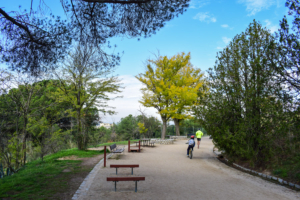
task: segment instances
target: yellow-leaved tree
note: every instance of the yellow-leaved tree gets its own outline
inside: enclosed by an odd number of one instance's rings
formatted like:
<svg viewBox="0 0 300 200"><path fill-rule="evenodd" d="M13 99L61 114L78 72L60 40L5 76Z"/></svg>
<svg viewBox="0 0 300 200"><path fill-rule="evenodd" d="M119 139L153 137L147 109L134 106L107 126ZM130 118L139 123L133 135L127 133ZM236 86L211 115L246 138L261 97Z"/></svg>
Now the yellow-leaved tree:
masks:
<svg viewBox="0 0 300 200"><path fill-rule="evenodd" d="M175 124L177 133L179 136L179 121L190 116L188 111L192 105L194 105L197 100L197 95L199 88L203 86L204 80L203 75L200 70L200 69L194 69L190 62L190 54L181 53L169 58L166 56L160 56L155 60L148 60L147 69L145 73L141 73L135 77L144 84L146 87L141 89L143 94L141 102L145 107L153 107L157 109L163 122L163 127L161 137L163 140L165 137L167 126L167 121L172 118Z"/></svg>
<svg viewBox="0 0 300 200"><path fill-rule="evenodd" d="M173 120L175 125L176 135L179 136L180 134L179 124L181 120L187 119L191 117L191 113L190 112L192 108L197 102L198 97L203 94L206 90L203 89L205 82L204 74L200 70L193 67L190 62L178 72L174 78L174 82L173 82L175 89L171 91L171 96L172 102L169 108L169 112Z"/></svg>
<svg viewBox="0 0 300 200"><path fill-rule="evenodd" d="M141 135L145 134L148 130L149 129L145 128L144 123L138 123L138 125L139 131Z"/></svg>

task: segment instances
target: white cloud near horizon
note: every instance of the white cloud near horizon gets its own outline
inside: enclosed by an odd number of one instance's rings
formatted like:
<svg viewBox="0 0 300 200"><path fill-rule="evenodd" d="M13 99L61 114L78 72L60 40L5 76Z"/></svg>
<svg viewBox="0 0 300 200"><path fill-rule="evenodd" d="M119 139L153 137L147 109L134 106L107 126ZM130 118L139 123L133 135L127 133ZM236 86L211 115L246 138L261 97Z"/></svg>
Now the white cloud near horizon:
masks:
<svg viewBox="0 0 300 200"><path fill-rule="evenodd" d="M131 114L134 116L138 115L141 113L137 110L140 109L145 110L146 115L151 116L157 117L159 121L160 120L161 120L160 116L154 108L146 108L141 105L138 101L142 98L142 94L140 90L143 86L134 76L130 75L123 75L118 77L122 80L121 82L123 87L125 87L122 91L118 96L123 96L123 98L118 98L112 101L108 102L109 107L110 106L115 107L115 109L114 110L118 113L115 115L101 115L102 121L105 123L115 123L120 122L121 118L123 118Z"/></svg>
<svg viewBox="0 0 300 200"><path fill-rule="evenodd" d="M222 38L223 42L227 45L227 43L228 45L231 40L231 38L223 37Z"/></svg>
<svg viewBox="0 0 300 200"><path fill-rule="evenodd" d="M198 20L202 22L210 23L211 22L215 23L217 20L214 16L209 14L209 12L204 12L206 13L201 12L197 14L192 18Z"/></svg>
<svg viewBox="0 0 300 200"><path fill-rule="evenodd" d="M273 25L271 21L267 19L267 20L264 21L265 23L266 28L270 30L271 33L273 33L277 31L278 31L279 27L278 25Z"/></svg>
<svg viewBox="0 0 300 200"><path fill-rule="evenodd" d="M220 26L224 28L229 28L229 25L228 24L224 24Z"/></svg>
<svg viewBox="0 0 300 200"><path fill-rule="evenodd" d="M247 13L248 11L248 16L250 16L254 15L259 12L265 9L267 9L271 6L276 5L274 4L278 5L279 4L278 1L274 0L238 0L238 3L245 4L247 8L246 9Z"/></svg>
<svg viewBox="0 0 300 200"><path fill-rule="evenodd" d="M189 5L189 8L196 9L200 8L210 3L210 0L192 0Z"/></svg>

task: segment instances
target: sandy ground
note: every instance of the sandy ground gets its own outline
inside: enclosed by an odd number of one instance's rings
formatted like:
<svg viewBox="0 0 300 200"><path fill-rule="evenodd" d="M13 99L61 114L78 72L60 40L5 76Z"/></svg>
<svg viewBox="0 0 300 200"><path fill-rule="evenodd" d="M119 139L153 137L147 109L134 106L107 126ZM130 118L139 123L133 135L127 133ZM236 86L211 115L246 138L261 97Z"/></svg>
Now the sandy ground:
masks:
<svg viewBox="0 0 300 200"><path fill-rule="evenodd" d="M251 175L242 172L232 168L218 161L212 151L213 147L212 140L207 138L203 138L199 149L194 149L194 155L193 159L187 158L185 140L176 141L174 145L157 145L153 148L143 148L142 153L130 153L126 152L121 156L119 160L112 159L108 159L106 168L101 167L96 173L88 190L78 198L82 200L115 199L123 200L124 199L168 199L172 200L193 199L231 200L234 199L238 200L257 199L261 200L266 199L278 199L282 200L289 199L300 199L300 193ZM114 168L109 168L109 164L139 164L140 167L134 169L134 176L145 176L145 181L138 182L138 192L134 193L135 182L117 182L117 192L114 191L114 182L106 182L106 177L116 176ZM131 176L131 169L118 169L118 176Z"/></svg>

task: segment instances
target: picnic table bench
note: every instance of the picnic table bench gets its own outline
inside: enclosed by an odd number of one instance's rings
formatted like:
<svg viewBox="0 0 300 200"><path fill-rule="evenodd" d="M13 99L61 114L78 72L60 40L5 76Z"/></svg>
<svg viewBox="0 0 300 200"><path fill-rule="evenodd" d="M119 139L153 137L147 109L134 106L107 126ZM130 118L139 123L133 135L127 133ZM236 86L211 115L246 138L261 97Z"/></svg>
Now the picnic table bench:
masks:
<svg viewBox="0 0 300 200"><path fill-rule="evenodd" d="M117 169L120 168L132 168L132 173L130 174L133 174L133 168L137 168L140 166L137 164L124 165L116 164L112 164L111 163L110 168L116 168L116 175L117 173Z"/></svg>
<svg viewBox="0 0 300 200"><path fill-rule="evenodd" d="M112 153L121 153L125 150L123 149L125 148L117 149L117 145L115 144L111 145L110 144L110 149Z"/></svg>
<svg viewBox="0 0 300 200"><path fill-rule="evenodd" d="M137 192L137 182L140 181L144 181L145 179L145 177L107 177L107 181L111 181L115 182L115 192L116 190L116 183L119 181L135 181L135 192Z"/></svg>
<svg viewBox="0 0 300 200"><path fill-rule="evenodd" d="M155 141L154 140L150 140L149 145L149 146L153 146L154 148Z"/></svg>

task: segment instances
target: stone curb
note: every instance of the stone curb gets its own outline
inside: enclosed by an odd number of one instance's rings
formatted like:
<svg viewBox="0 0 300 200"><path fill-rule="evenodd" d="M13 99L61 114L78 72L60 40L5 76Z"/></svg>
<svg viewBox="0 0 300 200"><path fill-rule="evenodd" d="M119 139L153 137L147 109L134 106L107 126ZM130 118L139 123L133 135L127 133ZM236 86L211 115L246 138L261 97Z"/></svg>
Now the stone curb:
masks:
<svg viewBox="0 0 300 200"><path fill-rule="evenodd" d="M289 186L293 188L294 189L300 190L298 189L300 189L300 185L295 184L290 182L284 181L280 178L279 178L272 176L267 175L262 173L256 172L256 171L245 168L234 163L233 164L234 166L238 168L247 172L249 172L259 176L270 180L277 181L279 184ZM214 149L213 147L213 153L217 156L221 155L219 154L217 154ZM228 162L228 159L224 158L227 162Z"/></svg>
<svg viewBox="0 0 300 200"><path fill-rule="evenodd" d="M104 158L102 158L94 167L81 184L77 191L75 193L72 198L72 200L76 200L77 199L81 196L86 194L88 191L91 185L91 184L97 173L104 161ZM109 155L108 153L106 160L112 156L113 154L114 153L110 153Z"/></svg>

